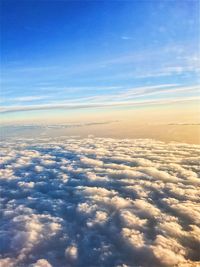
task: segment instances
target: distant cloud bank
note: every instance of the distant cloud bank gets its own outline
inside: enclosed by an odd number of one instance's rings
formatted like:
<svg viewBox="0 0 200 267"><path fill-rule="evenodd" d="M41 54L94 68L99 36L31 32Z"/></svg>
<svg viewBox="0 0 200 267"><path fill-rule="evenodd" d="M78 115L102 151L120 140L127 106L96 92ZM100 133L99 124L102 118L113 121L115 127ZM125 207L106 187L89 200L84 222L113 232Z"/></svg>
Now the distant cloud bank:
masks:
<svg viewBox="0 0 200 267"><path fill-rule="evenodd" d="M199 266L200 262L199 250L200 244L200 179L199 174L200 146L175 143L167 143L146 139L124 139L92 138L78 139L72 138L66 138L42 139L12 140L1 143L0 176L2 213L0 237L0 267L7 267L125 267L142 266L146 267Z"/></svg>

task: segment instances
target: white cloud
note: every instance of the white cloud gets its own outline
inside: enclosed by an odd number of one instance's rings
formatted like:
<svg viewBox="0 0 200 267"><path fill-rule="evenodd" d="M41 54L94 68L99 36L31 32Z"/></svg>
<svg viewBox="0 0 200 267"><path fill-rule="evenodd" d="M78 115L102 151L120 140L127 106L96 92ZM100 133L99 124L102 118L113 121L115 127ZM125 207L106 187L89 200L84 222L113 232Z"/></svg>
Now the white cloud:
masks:
<svg viewBox="0 0 200 267"><path fill-rule="evenodd" d="M52 267L51 263L50 265L48 261L44 259L42 259L38 260L35 264L31 264L31 266L29 267Z"/></svg>
<svg viewBox="0 0 200 267"><path fill-rule="evenodd" d="M195 266L200 265L199 249L200 243L200 205L199 172L198 161L200 146L175 143L167 143L151 140L126 140L98 138L77 139L68 137L59 139L17 140L2 142L1 163L1 177L0 182L1 188L2 219L0 223L0 267L16 267L20 266L37 267L85 266L89 267L98 266L142 266L146 267Z"/></svg>
<svg viewBox="0 0 200 267"><path fill-rule="evenodd" d="M131 40L133 38L129 36L124 36L126 35L120 37L122 38L120 39L125 40Z"/></svg>
<svg viewBox="0 0 200 267"><path fill-rule="evenodd" d="M76 246L74 245L70 245L72 246L67 247L65 251L65 256L68 262L69 260L69 262L72 261L72 262L75 261L78 257L78 250Z"/></svg>
<svg viewBox="0 0 200 267"><path fill-rule="evenodd" d="M124 90L120 90L120 94L118 91L111 94L107 94L93 96L86 99L81 99L65 100L59 99L55 101L49 101L42 104L26 104L12 105L6 106L2 105L0 108L0 113L16 112L21 111L47 110L52 109L77 109L100 108L120 107L133 106L156 105L178 103L182 103L190 101L197 101L199 98L199 86L179 86L176 84L161 84L159 85L149 86L137 88L124 88ZM188 93L194 92L196 96L183 96L183 92ZM149 99L143 99L151 95L156 96ZM161 99L161 95L164 95Z"/></svg>

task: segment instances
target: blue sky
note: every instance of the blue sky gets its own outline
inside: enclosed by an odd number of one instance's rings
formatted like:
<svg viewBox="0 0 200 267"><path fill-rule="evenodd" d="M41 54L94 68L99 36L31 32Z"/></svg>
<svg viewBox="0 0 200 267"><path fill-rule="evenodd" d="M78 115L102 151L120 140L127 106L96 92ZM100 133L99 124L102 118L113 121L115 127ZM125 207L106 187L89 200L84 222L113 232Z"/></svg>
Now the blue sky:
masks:
<svg viewBox="0 0 200 267"><path fill-rule="evenodd" d="M1 17L1 35L2 39L1 50L2 54L1 67L1 115L5 117L8 112L19 113L23 117L26 111L59 109L59 110L88 108L133 106L166 103L172 101L192 101L199 96L198 86L199 80L199 5L198 1L188 0L171 1L171 0L133 1L38 1L2 0Z"/></svg>

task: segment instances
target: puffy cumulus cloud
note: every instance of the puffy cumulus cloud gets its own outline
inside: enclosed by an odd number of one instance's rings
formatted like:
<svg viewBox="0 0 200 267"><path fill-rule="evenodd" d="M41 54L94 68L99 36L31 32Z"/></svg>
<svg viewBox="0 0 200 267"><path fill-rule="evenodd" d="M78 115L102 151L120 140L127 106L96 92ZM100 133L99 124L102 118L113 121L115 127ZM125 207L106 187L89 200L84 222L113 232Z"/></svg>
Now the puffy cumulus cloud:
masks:
<svg viewBox="0 0 200 267"><path fill-rule="evenodd" d="M85 157L84 157L80 159L81 163L83 163L83 165L90 168L92 167L96 168L94 167L102 167L103 163L102 161L98 160Z"/></svg>
<svg viewBox="0 0 200 267"><path fill-rule="evenodd" d="M157 236L152 247L153 252L155 255L158 260L159 258L160 263L164 265L170 266L174 266L179 265L183 262L185 261L185 260L184 256L186 252L182 245L176 241L177 240L171 238L162 236L163 235L157 235Z"/></svg>
<svg viewBox="0 0 200 267"><path fill-rule="evenodd" d="M67 260L67 262L72 262L77 260L78 256L78 250L76 246L74 245L70 245L70 246L66 248L65 252L65 256Z"/></svg>
<svg viewBox="0 0 200 267"><path fill-rule="evenodd" d="M39 260L35 263L30 265L30 267L52 267L52 266L48 261L44 259L41 259Z"/></svg>
<svg viewBox="0 0 200 267"><path fill-rule="evenodd" d="M46 139L8 140L1 144L0 171L1 198L0 247L0 267L95 267L101 266L108 267L131 267L135 266L150 267L172 267L200 266L200 258L199 254L200 242L200 168L199 164L200 146L175 143L165 143L147 139L127 140L90 137L85 139L63 137Z"/></svg>

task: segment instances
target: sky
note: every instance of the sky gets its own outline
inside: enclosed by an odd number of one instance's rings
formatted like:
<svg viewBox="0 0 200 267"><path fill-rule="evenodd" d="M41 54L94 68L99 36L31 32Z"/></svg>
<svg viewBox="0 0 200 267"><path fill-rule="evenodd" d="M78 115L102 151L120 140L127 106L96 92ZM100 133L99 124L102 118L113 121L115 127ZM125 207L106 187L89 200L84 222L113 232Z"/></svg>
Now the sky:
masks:
<svg viewBox="0 0 200 267"><path fill-rule="evenodd" d="M57 122L88 116L96 114L112 114L117 114L125 112L133 112L137 116L141 111L145 113L150 109L162 113L163 106L176 110L192 110L192 115L197 109L197 103L199 96L199 72L200 68L199 39L199 1L193 0L173 1L167 0L133 1L87 1L5 0L1 0L1 84L0 117L2 123L31 122L40 122L45 120Z"/></svg>

